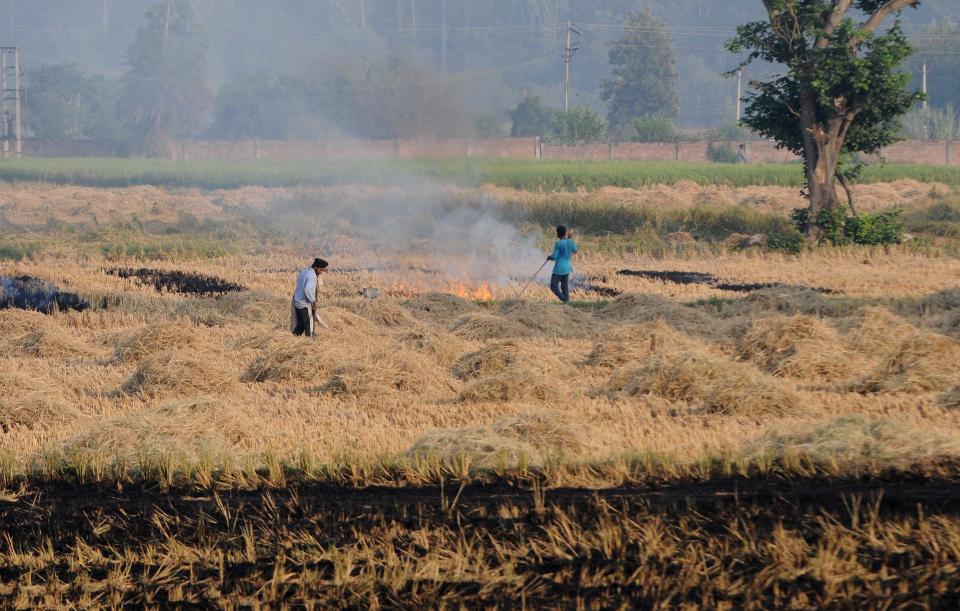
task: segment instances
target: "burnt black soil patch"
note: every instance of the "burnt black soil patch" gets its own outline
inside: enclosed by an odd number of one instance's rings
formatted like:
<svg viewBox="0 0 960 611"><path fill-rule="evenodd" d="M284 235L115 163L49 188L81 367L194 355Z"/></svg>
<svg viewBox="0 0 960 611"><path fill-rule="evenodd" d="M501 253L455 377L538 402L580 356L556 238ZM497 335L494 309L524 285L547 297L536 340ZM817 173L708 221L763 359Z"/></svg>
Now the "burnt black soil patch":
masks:
<svg viewBox="0 0 960 611"><path fill-rule="evenodd" d="M12 555L0 567L0 592L29 606L58 601L63 607L78 606L85 594L133 607L192 601L193 606L278 606L281 600L291 606L365 607L373 597L389 608L426 608L448 606L517 608L521 599L531 608L570 608L573 599L589 600L597 608L655 608L668 599L673 606L712 607L720 600L732 608L784 608L797 601L823 600L822 608L917 606L954 609L960 600L960 575L952 568L955 556L904 539L894 551L877 544L877 534L849 537L844 549L858 576L827 598L820 578L783 571L783 578L770 579L771 551L787 540L804 542L800 554L813 561L820 547L829 547L837 530L832 524L869 523L870 533L892 533L919 519L931 524L960 517L960 483L954 478L928 479L921 475L900 474L889 478L753 480L743 478L606 489L553 489L539 495L508 483L420 488L349 488L291 481L286 487L251 490L175 489L165 493L152 486L74 486L53 483L20 489L18 497L0 502L0 535L24 550L43 550L43 554ZM468 552L474 575L423 570ZM710 572L691 580L682 569L695 558L711 558ZM431 575L398 579L385 558L404 558L406 574ZM511 580L498 579L497 568L508 563L515 575ZM172 546L187 551L177 556L145 552ZM338 567L330 549L354 560ZM121 569L126 577L121 586L110 576ZM949 549L947 540L933 530L941 549ZM71 562L80 549L87 555L84 563ZM734 576L741 585L733 591L728 584Z"/></svg>
<svg viewBox="0 0 960 611"><path fill-rule="evenodd" d="M90 305L76 294L59 290L56 286L45 281L31 276L22 275L15 277L0 277L0 309L14 308L38 311L47 314L57 311L64 311L68 310L83 311Z"/></svg>
<svg viewBox="0 0 960 611"><path fill-rule="evenodd" d="M799 285L790 285L782 283L731 283L719 282L715 275L707 273L675 271L658 271L622 269L617 271L617 275L638 277L672 283L685 285L694 284L707 285L717 289L736 292L751 292L768 288L803 288L825 294L831 294L837 292L832 289L813 287L807 287Z"/></svg>
<svg viewBox="0 0 960 611"><path fill-rule="evenodd" d="M596 275L588 276L574 276L570 278L570 289L597 294L606 297L612 298L620 296L622 292L615 288L604 286L597 283L606 283L608 280L606 276Z"/></svg>
<svg viewBox="0 0 960 611"><path fill-rule="evenodd" d="M112 268L104 271L109 274L122 278L134 280L143 285L151 285L159 292L201 295L220 295L230 292L238 292L248 290L244 286L215 277L174 270L161 270L145 268Z"/></svg>

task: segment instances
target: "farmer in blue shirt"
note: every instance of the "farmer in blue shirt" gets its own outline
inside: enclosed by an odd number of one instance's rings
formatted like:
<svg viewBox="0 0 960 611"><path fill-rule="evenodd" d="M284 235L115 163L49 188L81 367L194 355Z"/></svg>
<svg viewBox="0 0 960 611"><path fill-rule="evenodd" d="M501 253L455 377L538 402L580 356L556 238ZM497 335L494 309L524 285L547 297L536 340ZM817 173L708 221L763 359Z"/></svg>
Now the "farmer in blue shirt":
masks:
<svg viewBox="0 0 960 611"><path fill-rule="evenodd" d="M546 260L555 262L551 279L551 291L564 303L569 302L569 276L572 271L571 259L574 253L578 252L577 247L572 239L567 238L567 230L565 226L559 225L556 230L558 239L553 252Z"/></svg>

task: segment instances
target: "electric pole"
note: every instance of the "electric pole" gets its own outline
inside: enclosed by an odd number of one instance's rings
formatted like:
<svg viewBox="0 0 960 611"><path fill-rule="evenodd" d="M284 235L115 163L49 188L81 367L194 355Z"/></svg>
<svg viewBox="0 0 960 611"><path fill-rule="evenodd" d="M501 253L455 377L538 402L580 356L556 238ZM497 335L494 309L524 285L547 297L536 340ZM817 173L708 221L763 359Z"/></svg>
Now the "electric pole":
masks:
<svg viewBox="0 0 960 611"><path fill-rule="evenodd" d="M579 40L576 42L572 42L572 34L576 34L579 39L581 33L574 29L571 21L568 20L566 31L566 40L563 57L564 61L564 113L569 112L569 77L570 63L574 55L579 48Z"/></svg>
<svg viewBox="0 0 960 611"><path fill-rule="evenodd" d="M15 47L1 47L0 52L0 94L0 115L2 115L2 152L4 158L11 155L22 156L23 149L21 103L21 70L19 49Z"/></svg>
<svg viewBox="0 0 960 611"><path fill-rule="evenodd" d="M447 73L448 44L447 8L447 0L440 0L441 8L441 73Z"/></svg>
<svg viewBox="0 0 960 611"><path fill-rule="evenodd" d="M413 33L413 37L416 38L417 34L417 11L416 0L411 0L411 28Z"/></svg>
<svg viewBox="0 0 960 611"><path fill-rule="evenodd" d="M929 139L929 128L930 122L928 114L928 107L927 94L928 90L927 83L928 67L926 61L922 66L922 90L924 97L922 104L923 130L923 139L925 140Z"/></svg>

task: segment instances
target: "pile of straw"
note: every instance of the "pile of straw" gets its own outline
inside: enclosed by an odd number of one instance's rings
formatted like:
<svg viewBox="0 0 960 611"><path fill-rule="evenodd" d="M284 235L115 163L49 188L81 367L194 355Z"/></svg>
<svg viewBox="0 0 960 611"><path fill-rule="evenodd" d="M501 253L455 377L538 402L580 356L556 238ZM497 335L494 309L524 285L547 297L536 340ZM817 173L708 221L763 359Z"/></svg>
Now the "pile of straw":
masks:
<svg viewBox="0 0 960 611"><path fill-rule="evenodd" d="M471 466L483 469L506 468L522 464L541 465L548 461L582 457L591 450L589 428L570 422L561 415L553 412L539 412L502 419L490 424L450 429L441 429L424 434L409 448L408 455L416 458L431 457L446 461L467 460Z"/></svg>
<svg viewBox="0 0 960 611"><path fill-rule="evenodd" d="M870 418L858 414L841 416L822 424L785 433L778 430L772 431L753 444L753 453L780 460L789 457L806 456L818 461L852 464L876 461L905 460L913 461L931 457L960 455L960 434L950 431L917 428L901 422Z"/></svg>
<svg viewBox="0 0 960 611"><path fill-rule="evenodd" d="M884 307L878 306L868 306L860 309L856 314L853 328L846 334L846 340L852 348L863 353L873 355L890 351L901 342L902 338L913 334L918 329Z"/></svg>
<svg viewBox="0 0 960 611"><path fill-rule="evenodd" d="M749 360L765 371L774 375L804 380L815 380L830 381L848 378L856 372L858 363L853 354L845 350L837 333L818 319L805 315L795 315L757 319L739 341L737 347L737 355L740 359Z"/></svg>
<svg viewBox="0 0 960 611"><path fill-rule="evenodd" d="M800 399L796 392L746 364L734 362L702 351L680 351L672 353L658 353L651 356L640 366L618 369L611 374L604 387L607 394L612 397L652 394L676 401L682 401L704 407L708 412L722 414L771 415L789 414L798 411Z"/></svg>
<svg viewBox="0 0 960 611"><path fill-rule="evenodd" d="M285 327L291 302L288 297L279 297L267 291L256 291L228 292L217 299L217 306L224 314L255 322L282 323Z"/></svg>
<svg viewBox="0 0 960 611"><path fill-rule="evenodd" d="M446 333L432 331L426 328L419 328L398 335L394 341L403 349L412 350L426 356L445 368L451 366L464 351L468 345L464 340Z"/></svg>
<svg viewBox="0 0 960 611"><path fill-rule="evenodd" d="M317 341L287 334L270 338L263 346L263 353L250 363L242 377L243 382L277 382L293 380L300 381L312 381L327 375L332 371L336 361L328 346Z"/></svg>
<svg viewBox="0 0 960 611"><path fill-rule="evenodd" d="M63 358L90 354L89 347L75 337L65 331L52 321L46 321L32 330L7 337L3 343L6 350L21 355L42 358Z"/></svg>
<svg viewBox="0 0 960 611"><path fill-rule="evenodd" d="M132 375L123 386L123 391L128 394L135 394L147 396L179 396L195 394L227 392L236 382L235 374L230 370L222 356L211 351L184 351L173 349L160 352L142 360Z"/></svg>
<svg viewBox="0 0 960 611"><path fill-rule="evenodd" d="M910 336L884 358L879 365L853 388L860 392L880 393L899 392L920 392L943 391L960 382L960 342L936 333L926 332L917 332Z"/></svg>
<svg viewBox="0 0 960 611"><path fill-rule="evenodd" d="M715 333L716 324L712 317L705 312L679 304L673 300L655 295L631 293L619 297L610 303L600 312L600 316L609 321L620 323L639 323L662 320L674 328L692 335L709 337Z"/></svg>
<svg viewBox="0 0 960 611"><path fill-rule="evenodd" d="M326 393L359 397L401 393L437 396L453 391L453 384L438 366L419 354L403 350L375 354L366 359L348 362L335 368L328 381L320 389Z"/></svg>
<svg viewBox="0 0 960 611"><path fill-rule="evenodd" d="M675 330L661 319L649 323L616 327L607 333L594 346L586 361L590 365L611 368L638 363L657 352L673 352L706 348L703 344Z"/></svg>
<svg viewBox="0 0 960 611"><path fill-rule="evenodd" d="M216 464L221 455L231 455L233 449L254 447L255 432L262 429L262 425L221 401L210 397L201 396L163 402L158 406L150 406L122 416L98 421L98 425L66 439L60 449L67 455L86 454L93 456L109 456L125 465L132 465L142 461L159 460L183 468L202 459Z"/></svg>
<svg viewBox="0 0 960 611"><path fill-rule="evenodd" d="M728 313L733 316L756 316L765 313L798 314L806 314L824 317L838 317L850 314L854 306L833 300L814 290L801 287L788 287L773 287L757 290L730 307Z"/></svg>
<svg viewBox="0 0 960 611"><path fill-rule="evenodd" d="M474 313L462 316L454 321L450 327L450 331L456 336L471 340L482 341L493 339L528 337L531 333L528 329L513 321L502 317L484 313Z"/></svg>
<svg viewBox="0 0 960 611"><path fill-rule="evenodd" d="M352 313L367 319L379 327L393 328L397 327L414 326L417 321L407 310L395 304L383 299L370 300L366 299L337 300L336 305Z"/></svg>
<svg viewBox="0 0 960 611"><path fill-rule="evenodd" d="M81 417L80 412L70 403L65 400L54 381L42 378L28 376L17 372L0 372L0 431L7 432L16 428L24 428L32 430L46 430L60 427Z"/></svg>
<svg viewBox="0 0 960 611"><path fill-rule="evenodd" d="M432 292L415 296L403 304L410 311L419 319L437 324L447 325L463 315L477 312L481 309L474 303L456 296L443 293Z"/></svg>
<svg viewBox="0 0 960 611"><path fill-rule="evenodd" d="M520 301L509 301L502 304L499 309L499 313L507 319L533 331L538 334L550 337L561 337L565 338L589 336L593 331L595 325L592 317L574 308L560 304Z"/></svg>
<svg viewBox="0 0 960 611"><path fill-rule="evenodd" d="M120 340L116 346L114 356L115 361L122 362L135 361L164 350L177 348L182 349L196 345L199 338L198 334L199 329L188 321L182 320L175 320L147 325L136 332Z"/></svg>
<svg viewBox="0 0 960 611"><path fill-rule="evenodd" d="M458 396L458 401L466 403L493 402L506 402L526 400L545 401L561 393L561 386L559 382L547 378L535 370L525 367L514 367L494 375L477 378L469 382L461 391Z"/></svg>

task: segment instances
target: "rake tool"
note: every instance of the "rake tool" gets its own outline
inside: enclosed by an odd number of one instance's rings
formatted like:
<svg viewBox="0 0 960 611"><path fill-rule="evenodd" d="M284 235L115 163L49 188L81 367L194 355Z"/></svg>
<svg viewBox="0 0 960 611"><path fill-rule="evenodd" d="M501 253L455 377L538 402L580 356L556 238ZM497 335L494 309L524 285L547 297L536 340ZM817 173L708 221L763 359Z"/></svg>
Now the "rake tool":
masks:
<svg viewBox="0 0 960 611"><path fill-rule="evenodd" d="M521 297L530 284L534 281L536 277L539 273L546 265L550 261L547 258L544 262L525 284L517 296L518 301Z"/></svg>

